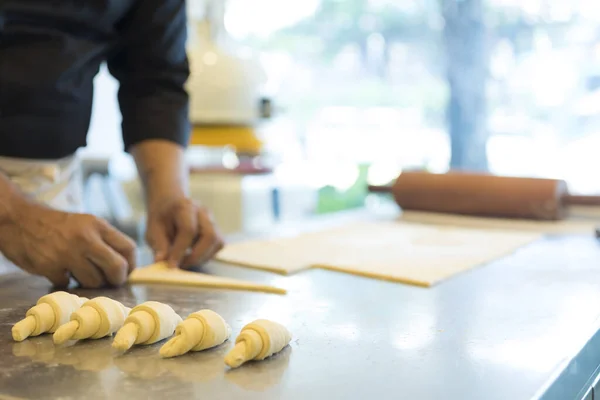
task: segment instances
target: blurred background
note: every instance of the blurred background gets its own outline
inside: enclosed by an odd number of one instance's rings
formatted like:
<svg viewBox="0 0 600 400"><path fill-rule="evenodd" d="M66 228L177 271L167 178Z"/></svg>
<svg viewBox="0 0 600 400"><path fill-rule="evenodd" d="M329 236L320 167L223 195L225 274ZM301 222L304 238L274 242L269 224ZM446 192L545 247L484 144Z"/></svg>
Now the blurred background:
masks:
<svg viewBox="0 0 600 400"><path fill-rule="evenodd" d="M589 194L600 192L600 3L592 0L305 0L300 2L269 0L188 0L192 76L189 87L192 102L191 118L195 128L188 156L193 169L191 185L192 195L212 208L225 233L261 229L279 221L361 207L380 200L366 194L366 184L387 184L404 168L423 168L440 173L451 168L491 172L495 174L560 178L567 180L573 192ZM91 211L114 220L131 231L139 231L143 205L131 160L124 154L120 133L120 116L116 99L117 84L104 68L96 79L95 105L86 156L89 174L89 199L100 200L89 204Z"/></svg>

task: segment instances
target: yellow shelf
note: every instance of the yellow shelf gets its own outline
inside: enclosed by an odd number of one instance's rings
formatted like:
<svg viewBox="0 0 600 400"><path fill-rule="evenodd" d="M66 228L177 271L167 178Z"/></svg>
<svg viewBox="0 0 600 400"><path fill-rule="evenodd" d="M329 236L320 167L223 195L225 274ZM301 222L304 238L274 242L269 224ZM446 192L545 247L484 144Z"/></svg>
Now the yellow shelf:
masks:
<svg viewBox="0 0 600 400"><path fill-rule="evenodd" d="M254 128L246 126L194 126L192 132L190 140L190 145L197 145L211 147L233 147L239 153L260 153L262 149L263 143L258 139Z"/></svg>

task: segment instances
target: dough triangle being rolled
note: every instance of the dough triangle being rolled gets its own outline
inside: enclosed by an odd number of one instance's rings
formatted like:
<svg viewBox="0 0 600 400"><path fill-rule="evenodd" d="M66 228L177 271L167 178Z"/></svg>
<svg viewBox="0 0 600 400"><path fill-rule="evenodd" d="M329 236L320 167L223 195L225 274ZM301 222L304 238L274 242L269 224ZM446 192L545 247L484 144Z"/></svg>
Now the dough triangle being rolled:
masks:
<svg viewBox="0 0 600 400"><path fill-rule="evenodd" d="M271 286L229 278L210 275L202 273L187 271L168 267L165 263L157 263L144 267L135 269L130 275L128 280L130 284L161 284L187 286L210 288L255 291L278 294L287 294L286 290Z"/></svg>

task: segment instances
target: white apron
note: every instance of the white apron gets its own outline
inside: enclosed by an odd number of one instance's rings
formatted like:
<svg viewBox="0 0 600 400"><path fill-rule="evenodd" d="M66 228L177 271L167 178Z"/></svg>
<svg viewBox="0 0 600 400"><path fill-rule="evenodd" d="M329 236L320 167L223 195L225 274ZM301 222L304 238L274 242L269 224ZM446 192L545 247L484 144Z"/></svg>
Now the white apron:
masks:
<svg viewBox="0 0 600 400"><path fill-rule="evenodd" d="M23 192L39 201L59 210L70 212L83 212L83 183L79 157L75 155L63 159L43 161L0 157L0 172L8 177ZM4 258L0 252L0 274L15 269L14 265Z"/></svg>

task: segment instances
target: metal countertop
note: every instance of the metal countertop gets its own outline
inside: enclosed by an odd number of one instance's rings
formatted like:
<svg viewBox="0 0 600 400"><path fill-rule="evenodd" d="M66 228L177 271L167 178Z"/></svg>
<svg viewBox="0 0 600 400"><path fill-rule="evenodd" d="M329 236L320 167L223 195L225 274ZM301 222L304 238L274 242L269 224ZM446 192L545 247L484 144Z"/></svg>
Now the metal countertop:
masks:
<svg viewBox="0 0 600 400"><path fill-rule="evenodd" d="M576 399L600 363L600 244L590 236L548 237L521 249L513 255L455 277L435 287L427 289L320 270L311 270L287 277L214 263L204 268L207 272L274 284L289 289L287 296L246 292L145 285L98 291L75 290L86 297L108 295L130 306L150 299L169 303L181 316L208 307L221 314L231 324L235 336L244 324L256 318L270 318L287 326L294 336L290 347L272 358L228 372L223 363L224 354L232 347L231 341L216 349L162 361L157 355L160 344L134 349L122 356L113 357L109 339L81 342L65 347L55 347L48 335L14 344L9 329L39 297L51 289L44 279L17 273L0 277L0 400L5 396L32 399L182 399L193 398L216 399L391 399L524 400L528 399L561 400Z"/></svg>

